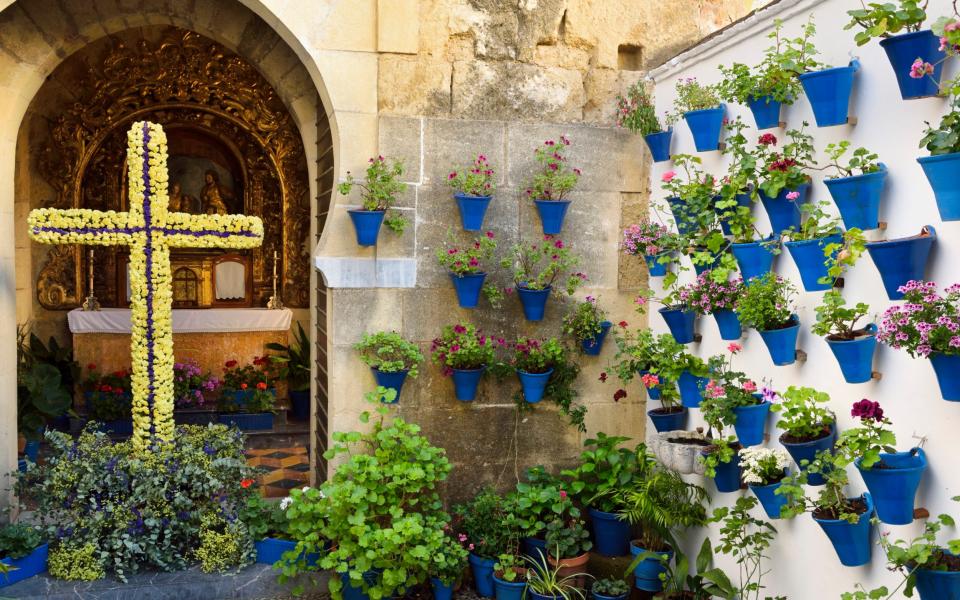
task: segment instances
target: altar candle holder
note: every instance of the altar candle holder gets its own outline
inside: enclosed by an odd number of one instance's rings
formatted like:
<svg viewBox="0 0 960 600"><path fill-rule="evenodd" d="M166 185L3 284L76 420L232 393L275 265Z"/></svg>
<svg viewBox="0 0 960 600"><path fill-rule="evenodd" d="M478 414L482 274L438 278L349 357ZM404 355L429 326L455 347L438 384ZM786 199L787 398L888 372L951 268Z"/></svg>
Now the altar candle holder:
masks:
<svg viewBox="0 0 960 600"><path fill-rule="evenodd" d="M284 308L282 301L277 293L277 287L278 275L277 270L278 254L275 250L273 254L273 260L272 287L273 292L267 303L267 308L273 310L280 310Z"/></svg>
<svg viewBox="0 0 960 600"><path fill-rule="evenodd" d="M82 304L82 311L100 311L101 309L100 304L94 293L94 250L91 248L88 252L88 295Z"/></svg>

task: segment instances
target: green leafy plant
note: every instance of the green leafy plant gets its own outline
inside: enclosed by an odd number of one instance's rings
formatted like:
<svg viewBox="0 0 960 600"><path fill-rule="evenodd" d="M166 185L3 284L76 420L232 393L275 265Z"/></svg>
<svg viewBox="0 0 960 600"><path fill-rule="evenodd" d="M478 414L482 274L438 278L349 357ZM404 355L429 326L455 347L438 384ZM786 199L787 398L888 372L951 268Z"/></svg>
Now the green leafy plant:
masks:
<svg viewBox="0 0 960 600"><path fill-rule="evenodd" d="M880 171L879 156L866 148L860 147L853 150L851 157L848 161L841 163L841 158L845 156L852 146L848 140L841 140L840 142L828 144L825 149L825 154L830 158L826 168L834 170L836 178L858 176Z"/></svg>
<svg viewBox="0 0 960 600"><path fill-rule="evenodd" d="M38 439L48 419L66 413L72 405L72 397L68 390L64 387L60 372L54 365L44 362L36 362L17 371L17 416L19 433L29 439Z"/></svg>
<svg viewBox="0 0 960 600"><path fill-rule="evenodd" d="M855 34L855 40L858 46L862 46L875 38L887 38L895 34L919 31L927 17L926 8L929 0L899 0L896 4L892 2L881 3L877 2L866 3L861 9L854 9L847 12L851 19L843 29L848 30L855 28L862 29Z"/></svg>
<svg viewBox="0 0 960 600"><path fill-rule="evenodd" d="M563 487L564 483L561 479L548 473L541 465L528 469L525 481L518 482L509 500L512 512L521 530L523 537L542 538L548 522L566 514L573 518L580 518L580 510L574 505Z"/></svg>
<svg viewBox="0 0 960 600"><path fill-rule="evenodd" d="M550 289L559 280L563 281L563 290L570 297L587 279L585 273L573 271L579 263L579 259L562 240L549 236L545 236L541 241L528 244L523 243L515 245L512 250L513 257L504 259L501 263L502 268L512 269L514 282L517 287L532 290L541 290Z"/></svg>
<svg viewBox="0 0 960 600"><path fill-rule="evenodd" d="M788 500L781 508L781 517L787 520L805 512L811 512L815 518L830 520L843 520L855 524L862 518L871 518L866 514L866 503L860 498L848 498L845 491L848 484L848 478L845 468L848 462L844 457L832 455L829 451L820 451L812 461L802 459L799 472L785 477L776 492ZM805 488L810 474L820 474L825 482L815 499L807 496Z"/></svg>
<svg viewBox="0 0 960 600"><path fill-rule="evenodd" d="M349 195L354 187L358 188L360 192L363 211L386 211L391 208L397 199L397 195L406 190L406 185L399 180L404 172L404 167L401 161L395 160L388 162L382 155L369 159L369 165L366 170L364 183L357 182L352 174L348 171L344 182L338 183L337 189L341 195ZM407 224L407 220L401 214L391 214L384 219L384 223L393 231L398 234L402 234Z"/></svg>
<svg viewBox="0 0 960 600"><path fill-rule="evenodd" d="M459 324L445 326L441 335L433 340L431 348L432 360L443 369L444 375L451 375L453 369L462 369L469 370L482 368L491 365L495 359L495 345L503 345L503 339L495 339L487 336L480 331L472 323L457 323Z"/></svg>
<svg viewBox="0 0 960 600"><path fill-rule="evenodd" d="M830 203L826 201L816 203L805 203L800 206L801 223L798 229L792 226L784 233L791 241L815 240L822 239L841 232L840 224L841 220L823 209L830 207Z"/></svg>
<svg viewBox="0 0 960 600"><path fill-rule="evenodd" d="M767 36L774 44L765 49L763 61L752 67L739 63L734 63L728 67L721 65L719 68L724 78L718 86L718 91L723 100L744 104L751 100L767 97L774 101L789 105L802 93L802 87L796 74L805 72L816 63L811 56L816 53L810 41L814 33L805 26L802 37L795 39L789 39L782 36L783 21L777 18L774 22L774 29Z"/></svg>
<svg viewBox="0 0 960 600"><path fill-rule="evenodd" d="M647 389L656 388L660 390L662 408L671 410L679 405L679 394L675 384L686 369L696 376L707 376L707 365L697 357L685 352L685 346L678 344L671 334L654 335L649 329L642 330L635 334L626 328L620 328L615 334L614 339L618 349L615 358L615 362L609 369L624 383L628 383L643 370L650 373L647 377L641 376L641 381ZM607 380L607 371L600 374L603 381Z"/></svg>
<svg viewBox="0 0 960 600"><path fill-rule="evenodd" d="M580 169L568 165L568 160L565 153L571 142L566 136L561 135L559 142L552 140L545 141L543 145L535 149L535 159L539 166L538 172L534 174L525 191L527 197L536 200L561 201L565 199L567 195L576 185L581 175Z"/></svg>
<svg viewBox="0 0 960 600"><path fill-rule="evenodd" d="M852 340L865 333L864 329L858 327L858 323L869 313L869 307L866 303L858 302L854 307L848 307L845 300L839 290L831 289L824 294L822 302L815 308L816 316L816 321L810 330L815 334L826 337L831 340Z"/></svg>
<svg viewBox="0 0 960 600"><path fill-rule="evenodd" d="M687 77L676 80L675 87L676 98L674 102L674 111L679 115L693 111L714 108L720 106L720 97L715 85L703 85L694 77Z"/></svg>
<svg viewBox="0 0 960 600"><path fill-rule="evenodd" d="M835 416L827 406L830 400L829 395L813 388L790 386L780 398L780 402L774 402L771 407L772 412L781 413L776 426L783 431L781 441L793 443L809 442L820 439L829 434L831 425L835 424Z"/></svg>
<svg viewBox="0 0 960 600"><path fill-rule="evenodd" d="M716 213L713 209L717 190L717 181L714 176L704 171L701 158L696 156L681 154L673 158L674 170L670 170L661 175L661 187L670 197L679 200L677 205L669 207L678 226L702 232L715 230L718 226Z"/></svg>
<svg viewBox="0 0 960 600"><path fill-rule="evenodd" d="M935 156L960 152L960 98L951 92L955 96L951 98L950 110L944 114L936 127L927 122L927 127L920 141L920 147L928 150L931 156Z"/></svg>
<svg viewBox="0 0 960 600"><path fill-rule="evenodd" d="M491 559L495 559L503 554L518 555L521 532L520 524L511 512L512 506L505 498L490 488L485 488L469 501L454 507L456 517L455 526L460 541L469 551L478 556Z"/></svg>
<svg viewBox="0 0 960 600"><path fill-rule="evenodd" d="M289 523L284 510L280 503L266 499L256 490L252 488L247 488L253 491L239 509L239 520L245 525L250 536L255 542L269 537L283 539L290 539Z"/></svg>
<svg viewBox="0 0 960 600"><path fill-rule="evenodd" d="M767 331L788 327L794 324L794 312L793 299L796 294L796 289L790 281L780 277L771 271L753 280L750 285L746 287L737 305L737 313L742 326L756 329L760 331Z"/></svg>
<svg viewBox="0 0 960 600"><path fill-rule="evenodd" d="M130 419L132 413L131 376L128 368L103 375L95 370L90 371L84 381L83 385L85 402L88 414L91 419L102 421L117 421Z"/></svg>
<svg viewBox="0 0 960 600"><path fill-rule="evenodd" d="M481 197L488 196L492 193L495 171L483 153L477 155L474 163L449 173L446 183L456 191L470 196Z"/></svg>
<svg viewBox="0 0 960 600"><path fill-rule="evenodd" d="M35 526L24 523L13 523L0 526L0 557L7 559L20 559L29 555L44 542L44 535L41 529Z"/></svg>
<svg viewBox="0 0 960 600"><path fill-rule="evenodd" d="M638 81L629 87L625 95L618 95L616 101L616 122L618 127L629 129L632 132L647 135L664 131L674 123L675 117L668 114L662 124L656 113L653 101L646 89L644 82Z"/></svg>
<svg viewBox="0 0 960 600"><path fill-rule="evenodd" d="M598 431L596 438L587 439L584 443L585 449L580 456L580 463L576 468L562 471L562 475L568 478L571 494L582 506L588 506L597 510L610 513L619 512L624 506L623 492L631 488L639 474L638 455L647 449L642 443L633 449L622 446L630 438L619 436L610 436Z"/></svg>
<svg viewBox="0 0 960 600"><path fill-rule="evenodd" d="M591 588L592 593L613 597L618 597L629 593L630 588L627 582L622 579L606 578L596 580Z"/></svg>
<svg viewBox="0 0 960 600"><path fill-rule="evenodd" d="M446 585L453 585L460 580L467 562L468 551L446 531L442 530L430 529L429 534L430 561L429 576L438 578Z"/></svg>
<svg viewBox="0 0 960 600"><path fill-rule="evenodd" d="M92 581L104 578L106 573L98 552L97 546L92 543L77 544L61 543L50 550L48 560L48 570L50 575L58 579L73 581Z"/></svg>
<svg viewBox="0 0 960 600"><path fill-rule="evenodd" d="M360 354L361 361L367 365L382 372L393 373L403 371L409 371L409 376L416 378L419 372L418 366L423 361L424 357L417 345L404 339L399 333L393 331L389 332L382 331L370 334L364 334L361 341L353 346Z"/></svg>
<svg viewBox="0 0 960 600"><path fill-rule="evenodd" d="M267 349L277 353L269 355L269 360L276 365L276 378L287 380L290 391L304 391L310 389L311 369L310 359L311 347L309 338L298 320L293 343L286 345L273 342L266 344Z"/></svg>
<svg viewBox="0 0 960 600"><path fill-rule="evenodd" d="M786 135L789 140L779 152L776 148L777 140L773 134L767 133L760 136L756 151L756 157L760 174L760 190L770 198L778 196L782 190L795 191L802 185L808 183L810 179L808 171L816 166L814 156L815 152L812 137L803 130L809 125L805 121L800 129L788 130Z"/></svg>
<svg viewBox="0 0 960 600"><path fill-rule="evenodd" d="M201 570L206 573L222 573L232 570L237 570L253 562L256 555L251 537L242 522L237 520L229 522L221 517L214 515L205 515L202 519L198 534L199 546L195 551L195 555L200 564Z"/></svg>
<svg viewBox="0 0 960 600"><path fill-rule="evenodd" d="M865 398L853 404L851 415L860 420L861 426L845 429L840 435L835 448L836 456L845 458L848 463L852 463L859 458L861 469L881 468L885 467L881 457L881 453L892 453L896 451L896 436L888 427L892 424L890 420L884 416L884 412L878 403Z"/></svg>
<svg viewBox="0 0 960 600"><path fill-rule="evenodd" d="M769 522L753 517L750 513L759 503L755 497L741 496L732 507L722 507L715 509L711 521L719 524L720 541L717 546L717 551L722 554L729 555L735 560L739 571L739 586L734 588L734 594L728 597L743 600L760 600L763 588L762 580L771 570L764 568L764 563L769 557L765 554L776 535L777 531Z"/></svg>
<svg viewBox="0 0 960 600"><path fill-rule="evenodd" d="M764 398L755 396L758 386L743 373L732 370L733 356L742 349L738 343L729 345L730 357L716 356L707 361L711 377L705 388L700 407L703 418L709 427L708 436L712 438L712 443L697 458L705 467L705 474L709 477L716 476L716 467L723 463L729 463L742 447L735 437L723 437L723 429L734 426L736 419L735 408L759 404Z"/></svg>
<svg viewBox="0 0 960 600"><path fill-rule="evenodd" d="M593 547L589 533L580 519L555 519L547 524L545 537L547 550L555 559L566 559L578 557L587 552Z"/></svg>
<svg viewBox="0 0 960 600"><path fill-rule="evenodd" d="M607 313L598 305L596 297L587 296L584 301L578 303L564 315L562 323L562 332L580 342L594 339L602 330L602 325L607 319Z"/></svg>
<svg viewBox="0 0 960 600"><path fill-rule="evenodd" d="M566 357L566 348L555 338L544 340L522 337L511 345L513 352L511 363L516 370L531 373L545 373L553 369L556 365L564 362Z"/></svg>
<svg viewBox="0 0 960 600"><path fill-rule="evenodd" d="M688 557L679 550L675 550L675 566L671 565L669 558L662 553L647 551L638 555L628 569L627 574L643 560L658 559L665 570L659 575L664 587L657 597L666 600L710 600L716 597L731 600L736 599L736 589L722 569L710 566L714 553L709 538L705 538L702 543L694 565L694 572L689 574L690 566Z"/></svg>
<svg viewBox="0 0 960 600"><path fill-rule="evenodd" d="M526 575L527 569L520 565L524 564L522 560L515 555L511 554L501 554L498 558L494 566L494 574L501 580L509 582L514 582L520 577Z"/></svg>
<svg viewBox="0 0 960 600"><path fill-rule="evenodd" d="M523 556L529 566L527 573L527 584L529 590L544 596L565 600L585 600L585 592L576 584L589 574L577 573L565 575L560 574L562 568L559 564L552 568L547 564L545 557L532 558L528 556Z"/></svg>

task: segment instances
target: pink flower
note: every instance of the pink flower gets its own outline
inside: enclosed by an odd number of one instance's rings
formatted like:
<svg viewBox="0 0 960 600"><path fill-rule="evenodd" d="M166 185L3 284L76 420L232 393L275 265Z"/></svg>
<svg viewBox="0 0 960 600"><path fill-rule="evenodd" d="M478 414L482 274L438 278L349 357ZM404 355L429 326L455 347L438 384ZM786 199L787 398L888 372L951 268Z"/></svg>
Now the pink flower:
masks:
<svg viewBox="0 0 960 600"><path fill-rule="evenodd" d="M917 58L911 66L910 72L909 74L911 78L920 79L927 75L934 73L934 67L931 63L923 61L921 58Z"/></svg>
<svg viewBox="0 0 960 600"><path fill-rule="evenodd" d="M648 373L641 376L641 380L645 387L650 388L659 385L660 382L658 376L654 375Z"/></svg>
<svg viewBox="0 0 960 600"><path fill-rule="evenodd" d="M727 348L730 353L735 354L739 352L744 348L741 347L743 346L738 343L733 342L729 344Z"/></svg>
<svg viewBox="0 0 960 600"><path fill-rule="evenodd" d="M751 393L756 391L757 387L756 383L751 380L747 380L742 386L744 391Z"/></svg>
<svg viewBox="0 0 960 600"><path fill-rule="evenodd" d="M456 172L452 172L448 175L448 179L451 180L456 178Z"/></svg>
<svg viewBox="0 0 960 600"><path fill-rule="evenodd" d="M676 175L675 171L666 171L661 177L661 180L668 183L674 179Z"/></svg>
<svg viewBox="0 0 960 600"><path fill-rule="evenodd" d="M797 191L791 191L786 194L786 199L792 202L792 201L796 201L800 197L800 193Z"/></svg>
<svg viewBox="0 0 960 600"><path fill-rule="evenodd" d="M561 489L559 492L559 495L561 500L565 500L567 497L567 493L566 491Z"/></svg>
<svg viewBox="0 0 960 600"><path fill-rule="evenodd" d="M470 545L469 543L468 550L470 550L471 551L475 549L475 547L473 543L471 543Z"/></svg>
<svg viewBox="0 0 960 600"><path fill-rule="evenodd" d="M494 238L494 233L491 231L487 231L485 234L487 238L492 239Z"/></svg>
<svg viewBox="0 0 960 600"><path fill-rule="evenodd" d="M465 542L468 539L466 535L462 533L461 532L458 536L458 540L461 542Z"/></svg>

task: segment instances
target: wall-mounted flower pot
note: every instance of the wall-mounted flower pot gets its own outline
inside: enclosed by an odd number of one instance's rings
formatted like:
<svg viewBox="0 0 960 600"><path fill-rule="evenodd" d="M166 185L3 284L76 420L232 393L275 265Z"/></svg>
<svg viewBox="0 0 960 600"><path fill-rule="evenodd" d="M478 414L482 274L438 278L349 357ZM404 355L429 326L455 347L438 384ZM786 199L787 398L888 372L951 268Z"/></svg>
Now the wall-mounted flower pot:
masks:
<svg viewBox="0 0 960 600"><path fill-rule="evenodd" d="M960 401L960 355L949 355L938 353L933 353L928 356L937 378L943 400L954 401Z"/></svg>
<svg viewBox="0 0 960 600"><path fill-rule="evenodd" d="M612 322L608 321L604 321L600 323L601 331L590 338L585 340L581 340L581 348L584 354L592 356L596 356L599 355L602 349L604 341L609 331L612 326Z"/></svg>
<svg viewBox="0 0 960 600"><path fill-rule="evenodd" d="M453 283L458 299L458 303L461 308L476 308L479 302L480 295L486 278L486 273L477 273L460 275L450 272L449 274L450 278Z"/></svg>
<svg viewBox="0 0 960 600"><path fill-rule="evenodd" d="M491 196L474 196L458 192L453 195L458 205L461 218L462 228L466 231L478 231L482 229L485 214L491 200Z"/></svg>
<svg viewBox="0 0 960 600"><path fill-rule="evenodd" d="M960 171L960 153L953 153L917 158L933 190L941 218L945 221L960 220L960 183L956 174Z"/></svg>
<svg viewBox="0 0 960 600"><path fill-rule="evenodd" d="M825 179L824 183L832 197L838 209L845 227L849 229L856 228L863 230L870 230L879 227L879 206L888 172L887 167L880 162L880 170L867 174L841 178Z"/></svg>
<svg viewBox="0 0 960 600"><path fill-rule="evenodd" d="M743 279L746 285L750 285L750 281L755 278L761 277L772 270L775 253L776 243L769 239L761 242L739 243L731 244L731 250L737 262Z"/></svg>
<svg viewBox="0 0 960 600"><path fill-rule="evenodd" d="M731 493L739 490L741 483L741 477L740 456L738 451L736 451L730 461L725 463L721 462L716 465L713 480L718 492L725 493ZM706 452L701 453L706 456Z"/></svg>
<svg viewBox="0 0 960 600"><path fill-rule="evenodd" d="M720 252L713 255L713 258L712 262L705 264L694 264L694 270L698 276L702 274L707 271L711 270L719 266L722 261L723 254L724 253Z"/></svg>
<svg viewBox="0 0 960 600"><path fill-rule="evenodd" d="M934 96L938 94L945 54L940 48L939 38L928 29L889 37L880 41L880 45L885 51L896 76L902 99L906 100ZM932 75L917 79L910 77L911 65L919 58L935 66Z"/></svg>
<svg viewBox="0 0 960 600"><path fill-rule="evenodd" d="M451 600L453 596L453 585L444 583L443 581L435 577L431 577L430 582L434 600ZM521 596L517 595L514 600L519 600Z"/></svg>
<svg viewBox="0 0 960 600"><path fill-rule="evenodd" d="M6 573L0 574L0 587L4 587L24 580L39 574L47 570L48 556L48 544L45 543L39 546L26 556L18 559L2 558L0 561L13 568Z"/></svg>
<svg viewBox="0 0 960 600"><path fill-rule="evenodd" d="M540 321L544 319L545 307L550 295L552 289L550 286L541 290L534 290L519 286L516 286L516 290L521 303L526 320L531 321Z"/></svg>
<svg viewBox="0 0 960 600"><path fill-rule="evenodd" d="M738 207L752 208L752 201L750 193L741 193L734 196ZM714 209L717 213L720 221L721 229L724 235L732 235L732 231L728 220L720 217L723 210Z"/></svg>
<svg viewBox="0 0 960 600"><path fill-rule="evenodd" d="M774 365L780 366L793 364L796 359L796 346L799 329L799 318L793 314L792 319L793 325L779 329L762 331L759 331L762 339L767 347Z"/></svg>
<svg viewBox="0 0 960 600"><path fill-rule="evenodd" d="M825 291L833 286L829 283L820 283L820 279L828 276L826 264L825 247L830 244L841 244L843 239L841 234L836 234L828 237L810 240L790 241L784 243L798 268L803 286L806 291Z"/></svg>
<svg viewBox="0 0 960 600"><path fill-rule="evenodd" d="M709 378L696 376L685 370L678 379L678 386L682 405L689 408L698 408L702 400L703 391L709 381Z"/></svg>
<svg viewBox="0 0 960 600"><path fill-rule="evenodd" d="M454 385L456 398L461 401L472 401L475 399L478 386L481 378L486 369L486 366L476 369L452 369L451 377Z"/></svg>
<svg viewBox="0 0 960 600"><path fill-rule="evenodd" d="M734 407L733 411L735 415L734 426L738 440L742 446L751 446L763 444L767 417L771 406L769 402L762 402L754 405Z"/></svg>
<svg viewBox="0 0 960 600"><path fill-rule="evenodd" d="M383 372L376 368L372 368L373 373L378 386L396 390L396 395L394 399L391 403L398 403L402 387L409 372L408 370L404 370L393 372Z"/></svg>
<svg viewBox="0 0 960 600"><path fill-rule="evenodd" d="M629 554L631 526L629 522L620 518L620 514L601 511L592 508L588 510L591 520L594 544L594 550L603 556L616 557L624 556Z"/></svg>
<svg viewBox="0 0 960 600"><path fill-rule="evenodd" d="M218 415L218 422L229 427L235 426L241 431L272 430L274 425L274 414L269 411L264 413L227 413Z"/></svg>
<svg viewBox="0 0 960 600"><path fill-rule="evenodd" d="M921 600L960 600L960 571L937 571L918 568L915 572L916 578L916 588Z"/></svg>
<svg viewBox="0 0 960 600"><path fill-rule="evenodd" d="M666 199L674 219L678 232L682 235L687 235L696 231L696 225L693 221L696 215L688 214L689 209L684 201L678 197L668 197Z"/></svg>
<svg viewBox="0 0 960 600"><path fill-rule="evenodd" d="M670 160L670 148L672 139L673 129L670 128L665 131L645 135L644 138L652 157L654 163L663 162Z"/></svg>
<svg viewBox="0 0 960 600"><path fill-rule="evenodd" d="M848 120L848 111L853 85L855 72L860 69L860 62L855 59L850 62L848 66L832 68L801 74L799 78L813 110L814 116L818 127L826 127L846 124Z"/></svg>
<svg viewBox="0 0 960 600"><path fill-rule="evenodd" d="M542 398L550 377L554 371L552 368L543 373L531 373L517 369L517 374L520 381L523 394L525 401L529 403L538 403Z"/></svg>
<svg viewBox="0 0 960 600"><path fill-rule="evenodd" d="M798 467L802 469L804 461L812 462L818 453L827 450L832 450L836 441L837 432L834 424L829 425L829 433L817 439L804 442L791 442L785 441L782 434L780 438L780 442L791 456ZM822 475L818 473L808 474L808 485L815 486L819 486L825 483Z"/></svg>
<svg viewBox="0 0 960 600"><path fill-rule="evenodd" d="M358 245L363 246L376 246L378 235L385 215L385 211L368 211L357 209L352 209L347 211L354 225Z"/></svg>
<svg viewBox="0 0 960 600"><path fill-rule="evenodd" d="M759 98L751 96L748 100L747 104L754 118L758 130L780 127L781 103L768 96L759 97Z"/></svg>
<svg viewBox="0 0 960 600"><path fill-rule="evenodd" d="M777 482L769 485L760 485L748 484L749 489L754 493L767 515L771 519L777 519L781 518L781 509L787 502L787 497L776 493L776 491L781 486L781 482Z"/></svg>
<svg viewBox="0 0 960 600"><path fill-rule="evenodd" d="M477 592L481 597L493 597L495 593L493 578L494 567L496 560L482 557L469 552L468 558Z"/></svg>
<svg viewBox="0 0 960 600"><path fill-rule="evenodd" d="M662 590L662 582L659 574L666 572L666 568L661 560L655 557L647 557L638 564L634 570L635 582L635 588L645 591L657 592ZM647 550L637 545L637 541L630 542L630 551L632 556L636 557L647 552ZM673 558L674 554L672 549L659 552L668 564Z"/></svg>
<svg viewBox="0 0 960 600"><path fill-rule="evenodd" d="M570 200L535 200L535 204L541 219L542 227L542 232L546 235L556 235L561 233L564 221L570 204Z"/></svg>
<svg viewBox="0 0 960 600"><path fill-rule="evenodd" d="M849 383L863 383L871 380L873 372L872 366L874 353L877 344L876 335L878 327L874 324L869 324L859 332L860 336L852 340L834 340L827 336L826 341L838 362L845 381Z"/></svg>
<svg viewBox="0 0 960 600"><path fill-rule="evenodd" d="M814 518L826 534L832 543L841 562L845 566L860 566L869 563L871 558L871 520L874 510L874 505L870 493L865 493L862 498L867 508L865 512L859 515L857 523L851 523L845 520L823 519Z"/></svg>
<svg viewBox="0 0 960 600"><path fill-rule="evenodd" d="M897 525L909 524L913 521L915 498L923 473L927 466L927 461L924 451L919 447L907 452L880 453L882 467L876 466L866 470L861 467L862 458L855 459L855 464L875 502L878 518L885 523Z"/></svg>
<svg viewBox="0 0 960 600"><path fill-rule="evenodd" d="M660 400L661 396L661 391L659 386L657 387L651 387L646 389L648 396L651 400ZM641 376L649 374L649 371L645 370L641 370L637 375ZM663 383L660 384L663 385Z"/></svg>
<svg viewBox="0 0 960 600"><path fill-rule="evenodd" d="M937 237L936 230L932 226L926 225L919 235L888 241L867 242L866 246L880 274L889 299L894 300L900 299L904 296L898 289L910 280L924 280L927 261L932 247Z"/></svg>
<svg viewBox="0 0 960 600"><path fill-rule="evenodd" d="M775 235L792 227L799 230L802 214L801 205L809 202L810 183L801 185L797 190L782 189L775 198L768 197L761 189L758 195L768 215L772 230ZM787 199L787 194L794 190L800 194L799 198L792 201Z"/></svg>
<svg viewBox="0 0 960 600"><path fill-rule="evenodd" d="M669 412L664 412L668 409L661 408L649 410L647 414L651 420L657 432L663 432L684 430L686 425L689 412L687 407L682 406L680 407L672 407Z"/></svg>
<svg viewBox="0 0 960 600"><path fill-rule="evenodd" d="M652 255L645 255L645 261L648 269L649 277L664 277L667 273L667 263L659 263L659 258L664 254Z"/></svg>
<svg viewBox="0 0 960 600"><path fill-rule="evenodd" d="M732 310L721 309L716 310L712 313L719 330L721 339L729 341L732 340L739 340L742 336L742 328L736 312Z"/></svg>
<svg viewBox="0 0 960 600"><path fill-rule="evenodd" d="M725 104L713 108L687 112L683 115L689 127L694 140L695 147L698 152L714 151L719 149L720 140L725 112Z"/></svg>
<svg viewBox="0 0 960 600"><path fill-rule="evenodd" d="M676 341L681 344L692 343L695 339L695 330L696 313L683 307L679 308L671 307L665 307L658 310L666 323Z"/></svg>

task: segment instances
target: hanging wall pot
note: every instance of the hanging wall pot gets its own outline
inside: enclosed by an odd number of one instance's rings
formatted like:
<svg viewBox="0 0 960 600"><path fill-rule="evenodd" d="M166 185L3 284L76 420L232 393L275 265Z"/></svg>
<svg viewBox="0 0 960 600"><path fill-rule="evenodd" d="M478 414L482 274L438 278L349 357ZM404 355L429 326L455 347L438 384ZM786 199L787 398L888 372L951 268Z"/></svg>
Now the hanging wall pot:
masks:
<svg viewBox="0 0 960 600"><path fill-rule="evenodd" d="M774 235L791 228L799 230L802 216L801 205L809 202L810 183L799 186L796 191L785 188L780 191L777 196L772 198L768 196L760 189L759 193L760 199L767 213ZM787 199L787 195L793 191L800 193L798 198L792 201Z"/></svg>
<svg viewBox="0 0 960 600"><path fill-rule="evenodd" d="M821 283L821 279L828 276L825 251L828 244L841 244L843 240L841 233L823 238L798 241L788 241L784 243L795 263L798 269L805 291L824 291L833 287L831 283Z"/></svg>
<svg viewBox="0 0 960 600"><path fill-rule="evenodd" d="M889 299L894 300L901 299L904 295L897 289L911 280L924 280L927 260L937 236L935 229L927 224L918 235L894 240L886 241L867 242L866 246L880 274Z"/></svg>
<svg viewBox="0 0 960 600"><path fill-rule="evenodd" d="M658 311L662 316L675 340L681 344L688 344L695 340L695 330L696 313L682 306L678 307L666 307L662 308Z"/></svg>
<svg viewBox="0 0 960 600"><path fill-rule="evenodd" d="M384 210L370 211L355 209L350 209L348 213L354 226L357 243L361 246L375 246L385 214Z"/></svg>
<svg viewBox="0 0 960 600"><path fill-rule="evenodd" d="M860 514L857 522L853 523L840 519L824 519L814 518L826 534L832 543L841 562L845 566L860 566L869 563L871 558L871 521L874 511L874 505L870 493L865 493L860 499L866 506L866 511ZM859 499L850 499L854 501Z"/></svg>
<svg viewBox="0 0 960 600"><path fill-rule="evenodd" d="M797 315L792 315L792 325L779 329L759 331L762 339L767 347L774 364L778 366L790 365L794 363L796 359L796 346L799 330L799 319Z"/></svg>
<svg viewBox="0 0 960 600"><path fill-rule="evenodd" d="M880 45L885 51L896 76L902 99L907 100L934 96L938 95L945 53L941 48L940 39L929 30L924 30L889 37L881 40ZM911 66L918 58L933 65L935 71L929 76L916 79L910 76Z"/></svg>
<svg viewBox="0 0 960 600"><path fill-rule="evenodd" d="M758 130L780 127L781 102L774 100L771 96L755 97L751 96L748 100L747 104L754 118Z"/></svg>
<svg viewBox="0 0 960 600"><path fill-rule="evenodd" d="M761 277L772 270L777 244L772 237L766 240L755 242L731 244L731 250L736 260L743 279L746 285L750 285L752 279Z"/></svg>
<svg viewBox="0 0 960 600"><path fill-rule="evenodd" d="M736 312L732 310L722 309L718 310L714 310L712 314L717 324L720 334L721 339L728 341L741 339L742 335L742 328Z"/></svg>
<svg viewBox="0 0 960 600"><path fill-rule="evenodd" d="M878 327L874 324L870 324L856 332L857 337L851 340L825 338L827 343L837 360L846 383L863 383L871 380L873 375L873 358L877 343L876 336Z"/></svg>
<svg viewBox="0 0 960 600"><path fill-rule="evenodd" d="M844 226L848 229L857 228L863 230L869 230L879 228L879 206L888 171L886 165L879 163L880 171L855 176L829 179L825 179L824 183L831 195L840 213Z"/></svg>
<svg viewBox="0 0 960 600"><path fill-rule="evenodd" d="M907 452L880 453L880 463L866 470L861 465L862 459L857 459L855 463L875 503L878 517L882 522L897 525L913 523L915 498L923 473L927 466L927 459L922 448L915 448Z"/></svg>
<svg viewBox="0 0 960 600"><path fill-rule="evenodd" d="M944 154L917 158L933 190L940 216L945 221L951 221L960 220L960 179L957 175L960 171L960 153Z"/></svg>
<svg viewBox="0 0 960 600"><path fill-rule="evenodd" d="M458 206L461 217L462 228L466 231L481 231L485 215L492 196L475 196L458 192L453 194Z"/></svg>
<svg viewBox="0 0 960 600"><path fill-rule="evenodd" d="M644 138L652 157L654 163L663 162L670 160L670 148L672 139L673 129L670 128L665 131L645 135Z"/></svg>
<svg viewBox="0 0 960 600"><path fill-rule="evenodd" d="M570 200L535 200L535 205L540 216L542 225L542 232L546 235L557 235L561 233L565 218L570 204Z"/></svg>
<svg viewBox="0 0 960 600"><path fill-rule="evenodd" d="M832 68L801 74L799 78L813 110L814 116L818 127L826 127L846 124L848 120L848 112L853 85L855 72L860 69L860 63L857 59L850 61L849 66Z"/></svg>
<svg viewBox="0 0 960 600"><path fill-rule="evenodd" d="M697 152L715 151L719 149L720 140L725 114L725 105L721 104L720 106L713 108L687 112L683 115L693 136Z"/></svg>

